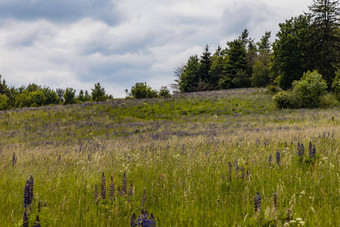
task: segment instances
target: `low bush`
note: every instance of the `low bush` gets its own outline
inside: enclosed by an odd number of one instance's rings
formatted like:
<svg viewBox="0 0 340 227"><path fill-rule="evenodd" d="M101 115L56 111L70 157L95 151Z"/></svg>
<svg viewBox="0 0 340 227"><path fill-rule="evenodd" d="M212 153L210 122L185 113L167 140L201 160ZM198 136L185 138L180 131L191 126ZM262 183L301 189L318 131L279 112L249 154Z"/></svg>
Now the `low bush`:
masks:
<svg viewBox="0 0 340 227"><path fill-rule="evenodd" d="M277 104L279 108L316 108L321 106L321 102L323 98L327 93L327 86L326 82L322 77L317 71L309 71L304 73L303 77L298 81L293 81L293 88L290 90L277 93L273 98Z"/></svg>

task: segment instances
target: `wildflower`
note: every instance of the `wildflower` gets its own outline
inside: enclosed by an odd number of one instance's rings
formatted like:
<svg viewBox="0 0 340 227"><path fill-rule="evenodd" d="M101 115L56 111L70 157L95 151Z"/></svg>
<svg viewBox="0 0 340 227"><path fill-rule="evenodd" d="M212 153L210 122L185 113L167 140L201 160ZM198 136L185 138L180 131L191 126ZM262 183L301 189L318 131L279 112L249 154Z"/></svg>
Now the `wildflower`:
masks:
<svg viewBox="0 0 340 227"><path fill-rule="evenodd" d="M16 164L17 160L17 158L15 152L13 152L12 161L12 166L14 166Z"/></svg>
<svg viewBox="0 0 340 227"><path fill-rule="evenodd" d="M273 193L273 197L274 205L275 210L277 211L277 198L278 194L277 193Z"/></svg>
<svg viewBox="0 0 340 227"><path fill-rule="evenodd" d="M40 213L41 209L41 201L39 199L38 203L38 207L37 210L38 208L38 213Z"/></svg>
<svg viewBox="0 0 340 227"><path fill-rule="evenodd" d="M23 220L23 227L28 227L29 225L28 218L26 210L25 209Z"/></svg>
<svg viewBox="0 0 340 227"><path fill-rule="evenodd" d="M33 201L33 193L34 181L32 175L31 175L28 181L29 183L29 203L31 204Z"/></svg>
<svg viewBox="0 0 340 227"><path fill-rule="evenodd" d="M122 180L122 185L121 192L124 196L127 192L127 182L126 173L124 172Z"/></svg>
<svg viewBox="0 0 340 227"><path fill-rule="evenodd" d="M259 193L260 192L257 192L255 197L254 198L254 203L255 217L257 213L258 212L259 212L261 208L261 197Z"/></svg>
<svg viewBox="0 0 340 227"><path fill-rule="evenodd" d="M114 199L115 189L114 180L113 182L113 178L111 175L111 179L109 187L109 196L111 201L115 200Z"/></svg>
<svg viewBox="0 0 340 227"><path fill-rule="evenodd" d="M98 191L97 184L95 184L94 195L94 199L97 204L98 199L99 195L98 197Z"/></svg>
<svg viewBox="0 0 340 227"><path fill-rule="evenodd" d="M243 165L241 168L241 177L243 181L245 174L245 170Z"/></svg>
<svg viewBox="0 0 340 227"><path fill-rule="evenodd" d="M25 185L24 194L24 206L27 207L30 205L30 190L29 181L27 180Z"/></svg>
<svg viewBox="0 0 340 227"><path fill-rule="evenodd" d="M281 157L279 156L281 156L279 151L277 149L276 156L276 161L277 165L281 165L280 164Z"/></svg>
<svg viewBox="0 0 340 227"><path fill-rule="evenodd" d="M101 198L104 199L105 199L106 195L106 179L103 171L101 181Z"/></svg>
<svg viewBox="0 0 340 227"><path fill-rule="evenodd" d="M36 216L36 221L34 227L41 227L40 222L39 215Z"/></svg>
<svg viewBox="0 0 340 227"><path fill-rule="evenodd" d="M130 180L130 185L128 193L130 197L131 196L133 195L133 186Z"/></svg>
<svg viewBox="0 0 340 227"><path fill-rule="evenodd" d="M270 153L269 158L269 165L271 165L272 159L272 155Z"/></svg>
<svg viewBox="0 0 340 227"><path fill-rule="evenodd" d="M133 213L130 224L131 227L135 227L136 225L136 217L135 213Z"/></svg>

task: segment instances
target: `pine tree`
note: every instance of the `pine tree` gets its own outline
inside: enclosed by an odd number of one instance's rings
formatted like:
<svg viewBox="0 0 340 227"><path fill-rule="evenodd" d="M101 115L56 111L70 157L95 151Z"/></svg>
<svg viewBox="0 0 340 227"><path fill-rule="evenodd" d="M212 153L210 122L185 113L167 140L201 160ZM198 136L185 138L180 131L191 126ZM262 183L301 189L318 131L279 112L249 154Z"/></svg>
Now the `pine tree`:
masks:
<svg viewBox="0 0 340 227"><path fill-rule="evenodd" d="M211 59L211 54L209 51L209 47L210 46L206 45L205 50L202 55L200 59L200 61L198 73L199 79L199 83L202 83L201 87L202 88L198 90L209 90L209 85L210 77L209 72L212 64Z"/></svg>
<svg viewBox="0 0 340 227"><path fill-rule="evenodd" d="M339 18L340 14L339 1L337 0L333 1L327 0L314 0L313 4L309 8L311 12L310 14L312 19L312 32L311 39L309 45L311 49L312 60L315 67L327 82L329 87L330 87L335 76L336 68L340 66L340 49Z"/></svg>

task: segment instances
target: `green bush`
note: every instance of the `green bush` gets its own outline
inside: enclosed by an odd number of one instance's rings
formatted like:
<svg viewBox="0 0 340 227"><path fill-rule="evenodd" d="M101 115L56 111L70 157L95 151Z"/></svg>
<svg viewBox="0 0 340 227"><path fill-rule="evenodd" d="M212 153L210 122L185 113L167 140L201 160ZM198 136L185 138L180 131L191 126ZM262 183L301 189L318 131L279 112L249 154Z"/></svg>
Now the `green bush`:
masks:
<svg viewBox="0 0 340 227"><path fill-rule="evenodd" d="M159 92L159 96L164 98L168 98L171 97L169 89L165 86L162 86Z"/></svg>
<svg viewBox="0 0 340 227"><path fill-rule="evenodd" d="M64 105L68 104L72 104L76 103L75 95L76 91L75 89L71 88L67 88L65 91L64 96L63 94L64 99L64 103L63 103Z"/></svg>
<svg viewBox="0 0 340 227"><path fill-rule="evenodd" d="M293 89L300 98L301 100L301 107L313 108L318 107L320 106L322 98L327 92L327 83L317 71L309 71L305 73L304 73L303 77L298 81L294 81L293 84Z"/></svg>
<svg viewBox="0 0 340 227"><path fill-rule="evenodd" d="M253 87L264 87L270 83L270 72L269 67L265 65L260 61L258 61L260 60L256 61L253 67L253 73L251 79L251 83Z"/></svg>
<svg viewBox="0 0 340 227"><path fill-rule="evenodd" d="M283 90L279 87L274 85L267 85L267 91L269 94L273 94L274 95Z"/></svg>
<svg viewBox="0 0 340 227"><path fill-rule="evenodd" d="M9 101L10 101L6 94L0 94L0 110L4 110L9 109Z"/></svg>
<svg viewBox="0 0 340 227"><path fill-rule="evenodd" d="M131 94L133 98L139 99L146 98L154 98L158 96L158 94L156 90L152 90L152 88L148 85L146 83L140 82L138 83L137 83L133 86L132 86L131 90Z"/></svg>
<svg viewBox="0 0 340 227"><path fill-rule="evenodd" d="M97 102L98 101L104 101L108 99L108 96L106 94L105 89L101 87L100 83L96 83L98 84L95 84L95 88L93 89L92 90L91 97L92 95L92 100Z"/></svg>
<svg viewBox="0 0 340 227"><path fill-rule="evenodd" d="M24 107L30 107L32 103L31 96L29 91L24 91L24 92L17 95L15 99L15 107L19 108Z"/></svg>
<svg viewBox="0 0 340 227"><path fill-rule="evenodd" d="M332 88L334 93L336 98L337 98L338 101L340 101L340 69L338 69L335 74L336 75L334 81L333 79Z"/></svg>
<svg viewBox="0 0 340 227"><path fill-rule="evenodd" d="M277 93L273 98L277 104L279 108L315 108L321 106L321 102L323 98L327 93L327 85L325 80L323 80L321 75L316 71L309 71L304 73L303 77L298 81L293 81L293 88L290 90Z"/></svg>
<svg viewBox="0 0 340 227"><path fill-rule="evenodd" d="M291 90L287 90L289 91L282 91L274 95L273 99L277 104L279 108L300 108L301 106L301 101L299 96L297 96L295 92Z"/></svg>

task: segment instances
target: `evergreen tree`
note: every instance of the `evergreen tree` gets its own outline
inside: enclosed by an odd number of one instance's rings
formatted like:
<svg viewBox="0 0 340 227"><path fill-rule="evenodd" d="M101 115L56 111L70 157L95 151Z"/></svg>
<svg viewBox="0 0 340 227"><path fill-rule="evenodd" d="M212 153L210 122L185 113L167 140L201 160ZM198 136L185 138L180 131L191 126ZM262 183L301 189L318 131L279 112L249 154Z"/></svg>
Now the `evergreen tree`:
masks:
<svg viewBox="0 0 340 227"><path fill-rule="evenodd" d="M106 94L105 89L101 87L100 83L97 83L93 86L95 86L93 90L92 88L92 94L91 92L92 100L95 101L105 101L107 98Z"/></svg>
<svg viewBox="0 0 340 227"><path fill-rule="evenodd" d="M211 67L211 54L209 51L209 47L210 46L206 45L205 50L202 55L200 59L199 69L198 71L199 81L201 84L198 89L199 90L209 90L210 78L209 72Z"/></svg>
<svg viewBox="0 0 340 227"><path fill-rule="evenodd" d="M179 88L180 92L192 92L197 91L198 84L200 79L199 76L199 60L196 54L195 56L191 56L188 60L187 64L185 66L182 74L180 80L179 84Z"/></svg>
<svg viewBox="0 0 340 227"><path fill-rule="evenodd" d="M260 53L261 54L269 54L270 52L271 44L269 38L270 40L271 32L265 32L265 36L264 34L261 39L257 44L258 48L258 50Z"/></svg>
<svg viewBox="0 0 340 227"><path fill-rule="evenodd" d="M228 52L228 58L226 64L225 73L224 77L220 79L219 83L219 87L223 89L233 88L238 87L245 87L249 86L249 82L250 82L249 78L245 78L241 79L244 80L244 84L237 82L237 85L234 80L238 81L236 77L237 77L237 75L244 77L244 71L245 73L247 69L246 54L246 50L243 44L243 42L240 38L233 41L227 43L228 47L229 47Z"/></svg>
<svg viewBox="0 0 340 227"><path fill-rule="evenodd" d="M209 84L210 88L214 90L218 89L218 84L220 79L223 78L225 72L226 58L225 51L221 49L221 48L219 45L212 57L212 64L209 72L210 78Z"/></svg>
<svg viewBox="0 0 340 227"><path fill-rule="evenodd" d="M279 75L278 82L281 88L286 89L291 88L293 80L298 80L302 77L303 73L312 68L309 61L307 40L308 40L310 33L310 17L306 15L301 15L298 17L292 18L288 20L284 23L279 23L280 31L276 35L278 39L273 43L273 52L274 56L273 61L273 70L276 75Z"/></svg>
<svg viewBox="0 0 340 227"><path fill-rule="evenodd" d="M309 8L311 12L310 14L312 19L312 34L311 39L309 45L311 49L310 53L312 56L311 61L313 61L314 66L327 82L328 86L330 87L335 76L336 68L340 66L340 45L339 22L340 11L339 6L339 1L321 0L314 0L313 4Z"/></svg>

